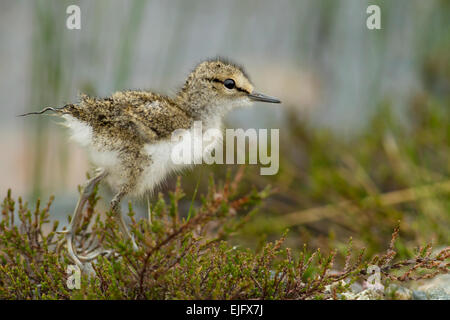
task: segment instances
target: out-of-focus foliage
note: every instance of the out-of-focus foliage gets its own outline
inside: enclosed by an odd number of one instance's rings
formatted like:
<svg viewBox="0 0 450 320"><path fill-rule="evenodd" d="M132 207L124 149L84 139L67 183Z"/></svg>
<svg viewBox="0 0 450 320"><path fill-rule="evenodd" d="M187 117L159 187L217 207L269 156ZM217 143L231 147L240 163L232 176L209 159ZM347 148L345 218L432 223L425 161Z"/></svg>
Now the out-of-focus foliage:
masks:
<svg viewBox="0 0 450 320"><path fill-rule="evenodd" d="M244 232L250 239L262 234L275 235L287 227L292 228L297 237L290 239L300 245L305 242L315 247L342 247L347 236L353 236L356 246L366 246L369 254L382 250L390 236L393 225L399 220L403 234L400 244L402 254L407 254L407 245L417 245L424 241L432 241L439 245L447 245L450 239L450 147L450 109L447 102L425 95L416 97L402 122L392 112L392 107L386 106L382 108L362 134L347 140L335 136L330 132L310 128L306 121L292 121L286 131L292 133L284 137L280 152L282 161L280 173L274 177L266 178L257 175L256 171L249 179L261 187L269 182L279 191L267 202L264 213L257 215L252 224L247 225Z"/></svg>

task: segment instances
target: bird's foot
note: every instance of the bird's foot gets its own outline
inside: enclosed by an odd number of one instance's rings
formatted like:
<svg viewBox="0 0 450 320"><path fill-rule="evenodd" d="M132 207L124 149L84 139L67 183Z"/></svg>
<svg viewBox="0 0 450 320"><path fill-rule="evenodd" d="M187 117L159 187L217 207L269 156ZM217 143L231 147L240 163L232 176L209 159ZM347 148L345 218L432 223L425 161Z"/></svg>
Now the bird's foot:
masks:
<svg viewBox="0 0 450 320"><path fill-rule="evenodd" d="M111 250L105 250L99 247L98 243L93 242L90 247L85 250L83 254L79 254L74 244L75 236L71 229L56 232L60 234L64 234L64 237L58 242L58 246L57 251L60 252L62 246L66 245L68 252L69 259L78 266L81 270L86 272L91 275L95 275L95 271L94 273L91 262L101 255L106 256L112 255L113 251Z"/></svg>
<svg viewBox="0 0 450 320"><path fill-rule="evenodd" d="M135 252L139 250L139 248L136 243L133 236L132 235L130 239L133 249Z"/></svg>

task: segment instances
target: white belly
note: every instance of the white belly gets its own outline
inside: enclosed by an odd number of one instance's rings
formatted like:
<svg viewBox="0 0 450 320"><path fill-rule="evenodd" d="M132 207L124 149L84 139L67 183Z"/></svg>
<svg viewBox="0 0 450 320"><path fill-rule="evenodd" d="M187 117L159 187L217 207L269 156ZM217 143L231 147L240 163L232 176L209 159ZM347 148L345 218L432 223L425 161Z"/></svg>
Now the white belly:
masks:
<svg viewBox="0 0 450 320"><path fill-rule="evenodd" d="M202 133L193 129L186 130L181 139L177 141L173 141L169 138L165 140L145 145L144 150L150 157L151 161L150 165L146 167L135 188L132 192L133 195L138 196L143 194L147 191L152 191L167 178L170 173L178 172L185 168L190 167L194 164L202 163L203 156L211 153L211 151L220 141L220 137L209 140L207 146L203 145ZM70 128L71 134L71 138L82 146L87 148L91 159L95 166L105 169L108 173L106 180L115 191L123 184L127 182L127 178L124 174L118 155L117 151L101 151L93 144L92 133L92 128L69 115L65 115L66 126ZM183 142L186 147L192 150L189 163L174 162L172 156L174 152L174 148L181 149ZM216 120L210 127L220 129L220 122ZM185 136L189 134L190 140Z"/></svg>

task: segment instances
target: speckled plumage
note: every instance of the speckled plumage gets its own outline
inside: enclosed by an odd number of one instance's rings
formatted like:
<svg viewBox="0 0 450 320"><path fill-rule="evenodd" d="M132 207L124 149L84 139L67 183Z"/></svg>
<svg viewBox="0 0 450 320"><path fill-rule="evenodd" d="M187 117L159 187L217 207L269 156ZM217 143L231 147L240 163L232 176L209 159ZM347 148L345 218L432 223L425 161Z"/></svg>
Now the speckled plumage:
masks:
<svg viewBox="0 0 450 320"><path fill-rule="evenodd" d="M255 92L248 77L241 67L222 59L212 59L200 63L189 75L181 90L173 97L164 96L147 91L125 91L117 92L106 98L96 98L82 95L79 102L59 108L46 108L39 112L32 112L27 114L40 114L50 110L64 118L74 140L88 149L92 161L99 170L98 174L88 182L75 210L74 216L67 231L69 254L78 265L83 258L77 255L72 243L74 231L79 223L83 207L95 185L104 179L112 186L116 193L111 202L111 211L118 217L122 231L137 247L120 214L120 201L126 194L138 196L152 190L171 172L181 169L183 165L172 163L170 156L175 144L171 139L171 134L178 129L187 129L187 133L192 133L194 121L201 121L204 131L211 128L221 129L223 116L234 107L249 105L255 100L276 103L281 101Z"/></svg>
<svg viewBox="0 0 450 320"><path fill-rule="evenodd" d="M70 105L64 109L64 112L89 125L93 128L96 137L104 141L101 142L107 145L111 142L120 140L121 144L126 141L138 144L148 143L168 137L175 129L182 128L188 129L192 124L192 119L188 113L180 108L172 99L146 91L124 91L115 93L110 97L102 99L94 98L82 95L80 103L76 105Z"/></svg>
<svg viewBox="0 0 450 320"><path fill-rule="evenodd" d="M193 119L183 110L178 107L170 98L143 91L124 91L115 93L110 97L102 99L88 97L83 95L79 104L67 106L64 110L64 116L75 140L77 140L77 127L72 126L75 120L87 125L91 132L87 142L77 141L88 146L92 160L97 167L105 167L109 174L106 179L113 188L125 194L130 193L138 195L146 191L142 188L138 188L139 180L145 168L152 164L152 160L145 150L145 145L155 143L164 139L169 139L172 132L176 129L187 129L192 125Z"/></svg>

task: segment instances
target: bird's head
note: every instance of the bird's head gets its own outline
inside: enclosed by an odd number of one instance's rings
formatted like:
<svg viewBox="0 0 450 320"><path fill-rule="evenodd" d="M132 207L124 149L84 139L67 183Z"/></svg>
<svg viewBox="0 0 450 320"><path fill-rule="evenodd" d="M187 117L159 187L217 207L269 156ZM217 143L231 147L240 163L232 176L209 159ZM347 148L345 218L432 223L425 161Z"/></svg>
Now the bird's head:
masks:
<svg viewBox="0 0 450 320"><path fill-rule="evenodd" d="M179 95L185 104L190 106L193 111L198 113L205 112L225 112L235 107L250 105L256 101L272 103L281 103L277 98L267 96L255 91L253 86L243 68L233 63L220 59L214 59L205 61L197 65L188 77Z"/></svg>

